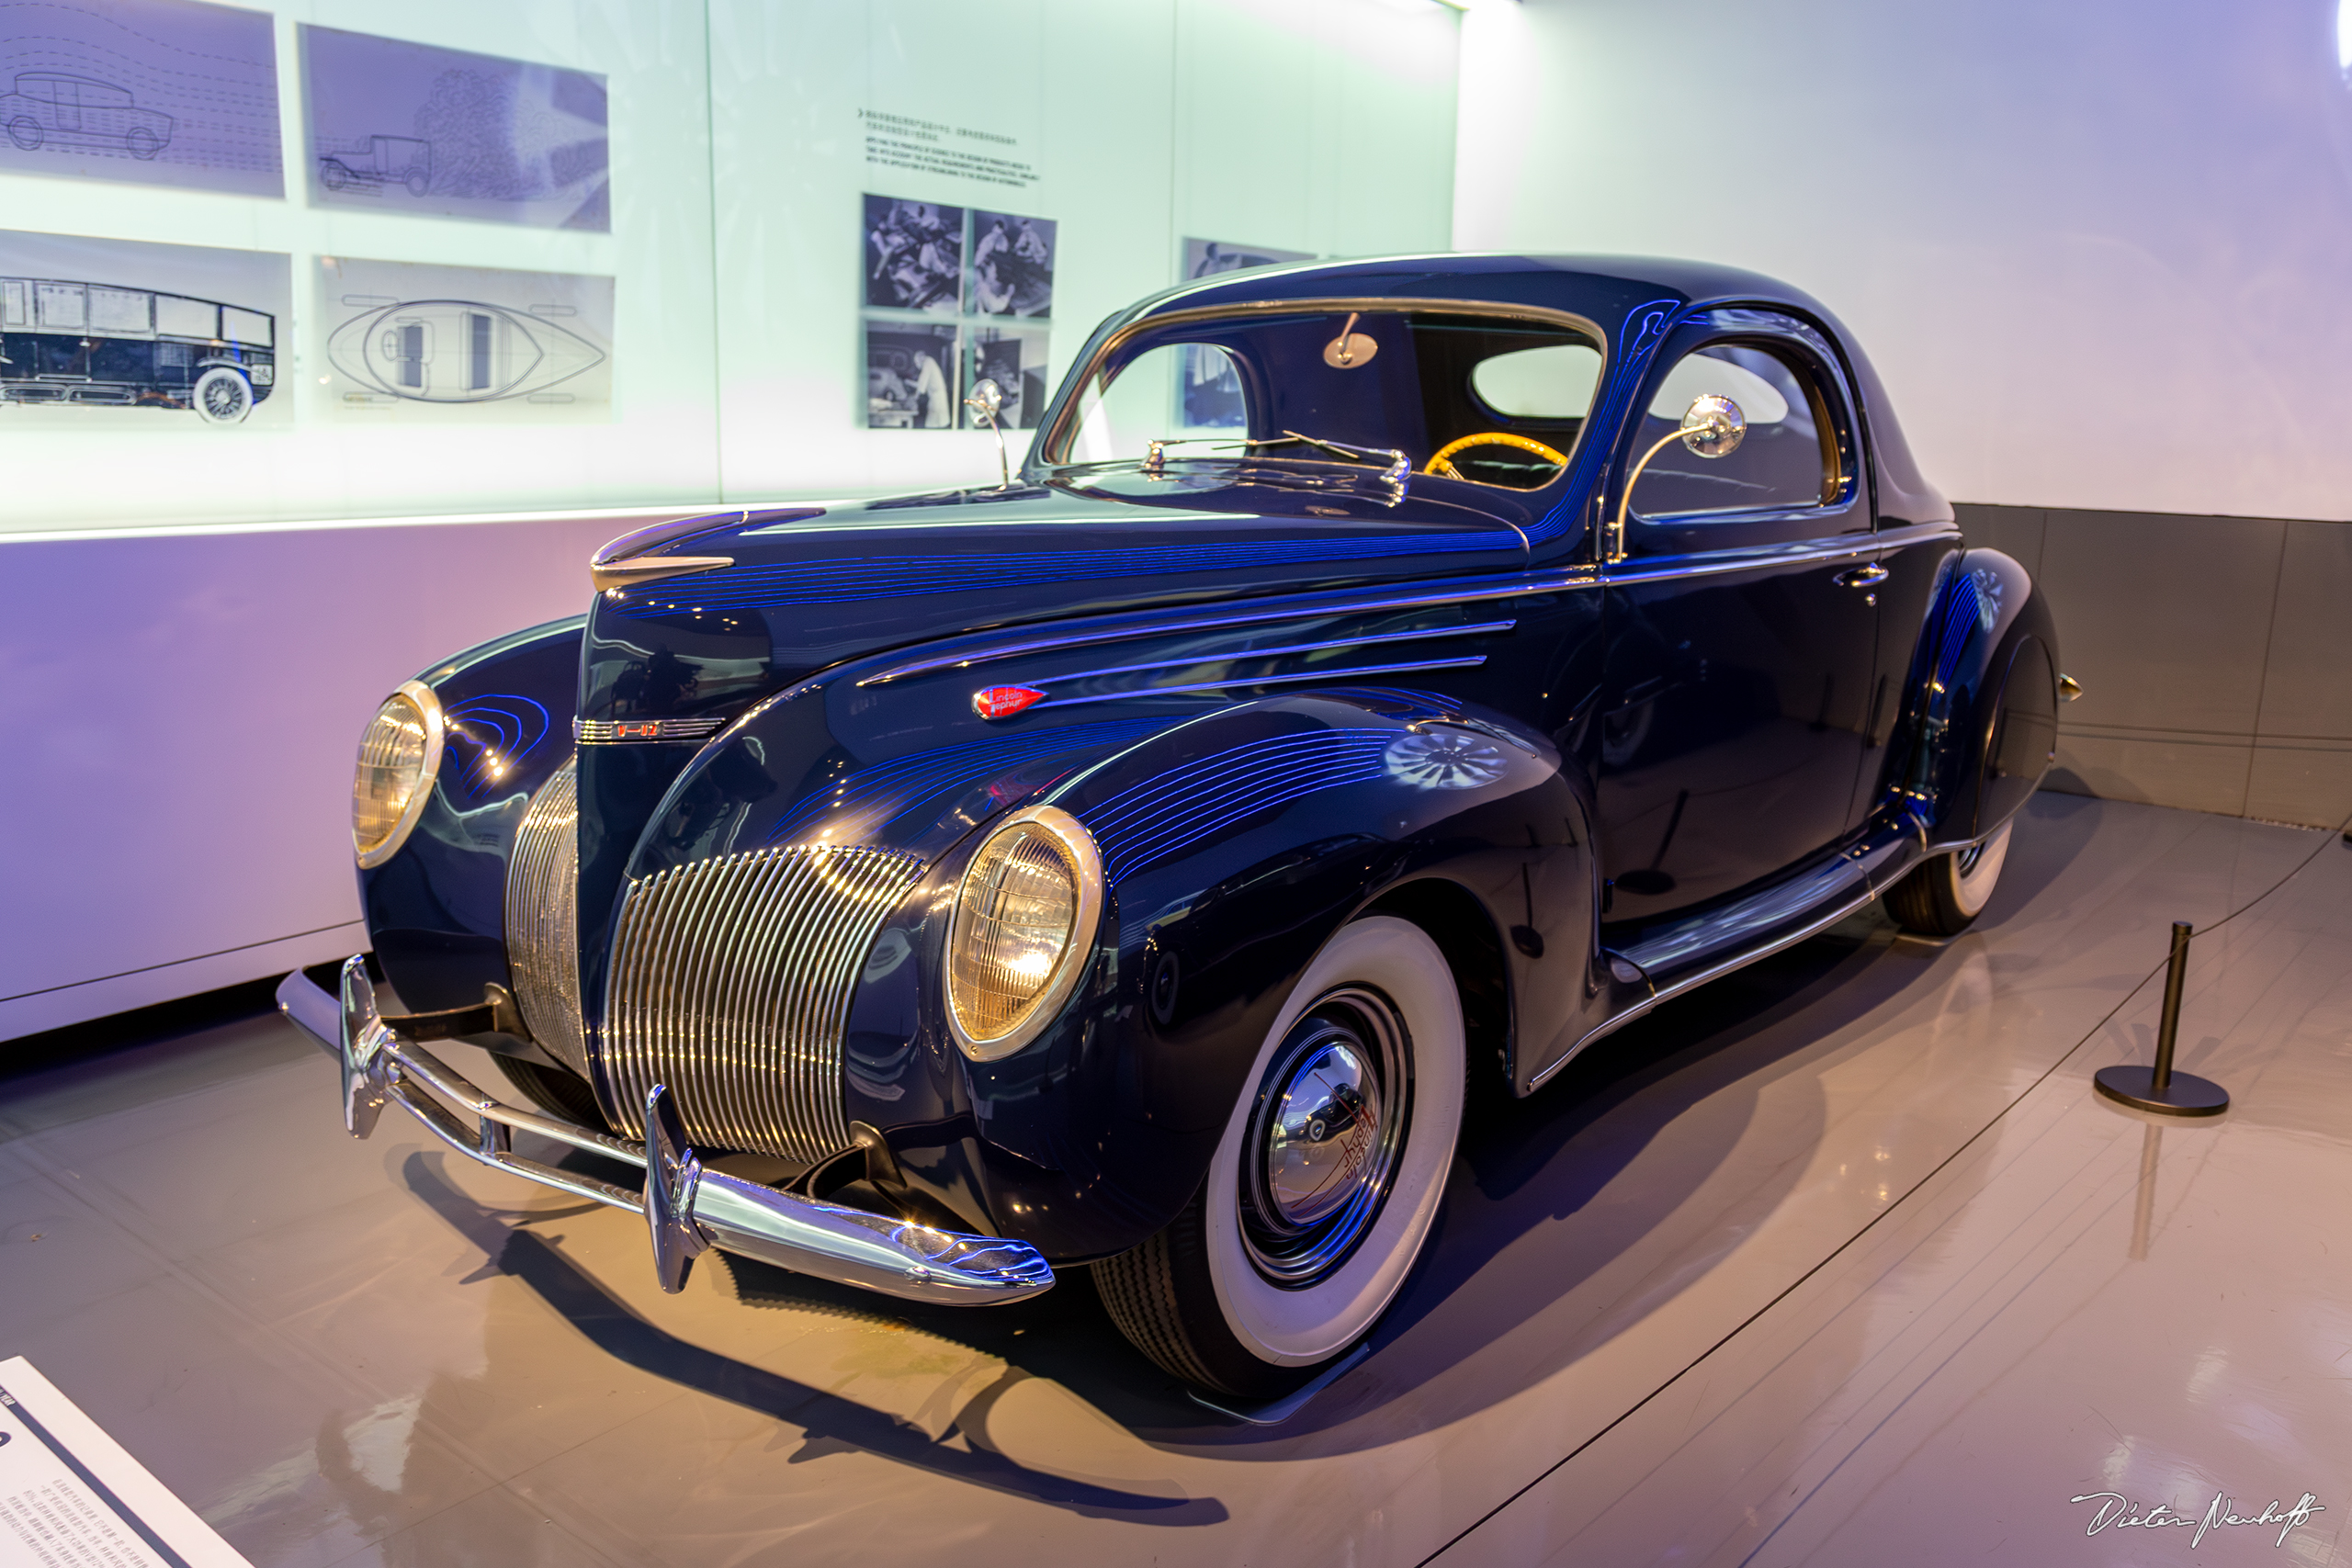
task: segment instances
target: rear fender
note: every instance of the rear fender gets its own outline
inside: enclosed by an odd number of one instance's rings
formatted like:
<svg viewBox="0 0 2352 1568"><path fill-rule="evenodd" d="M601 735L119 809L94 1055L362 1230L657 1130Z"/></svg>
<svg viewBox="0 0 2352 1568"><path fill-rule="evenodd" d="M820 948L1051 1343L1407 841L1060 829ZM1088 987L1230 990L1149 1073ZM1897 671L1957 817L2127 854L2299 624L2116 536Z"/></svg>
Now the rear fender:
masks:
<svg viewBox="0 0 2352 1568"><path fill-rule="evenodd" d="M2055 628L2046 603L2021 565L1997 550L1972 549L1957 557L1946 571L1915 658L1913 750L1905 771L1901 799L1930 852L1972 843L2010 819L2040 784L2054 749L2057 660Z"/></svg>

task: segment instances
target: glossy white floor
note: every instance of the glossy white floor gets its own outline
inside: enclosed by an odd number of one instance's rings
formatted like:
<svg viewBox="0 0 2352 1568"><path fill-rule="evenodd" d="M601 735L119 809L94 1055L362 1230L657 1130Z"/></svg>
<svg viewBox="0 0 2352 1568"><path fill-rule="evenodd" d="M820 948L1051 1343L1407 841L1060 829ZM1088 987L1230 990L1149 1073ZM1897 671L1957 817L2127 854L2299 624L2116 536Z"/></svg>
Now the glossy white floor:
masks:
<svg viewBox="0 0 2352 1568"><path fill-rule="evenodd" d="M273 1019L242 1021L0 1079L0 1355L25 1354L257 1563L1532 1563L2333 1562L2352 1503L2352 1252L2341 1235L2352 1187L2352 851L2312 833L2154 808L2043 795L2021 823L2000 894L1975 932L1939 949L1898 941L1874 913L1671 1007L1468 1137L1436 1247L1362 1365L1283 1427L1238 1427L1191 1406L1111 1331L1081 1272L1033 1306L978 1315L891 1310L776 1272L704 1266L680 1298L655 1290L639 1224L447 1158L393 1116L364 1145L339 1132L330 1063ZM2159 987L2104 1016L2161 959L2170 919L2212 922L2318 849L2300 879L2196 946L2181 1059L2236 1096L2220 1122L2152 1126L2092 1094L2092 1071L2149 1052ZM2200 1517L2218 1489L2247 1517L2311 1492L2324 1511L2280 1528L2087 1529L2100 1492Z"/></svg>

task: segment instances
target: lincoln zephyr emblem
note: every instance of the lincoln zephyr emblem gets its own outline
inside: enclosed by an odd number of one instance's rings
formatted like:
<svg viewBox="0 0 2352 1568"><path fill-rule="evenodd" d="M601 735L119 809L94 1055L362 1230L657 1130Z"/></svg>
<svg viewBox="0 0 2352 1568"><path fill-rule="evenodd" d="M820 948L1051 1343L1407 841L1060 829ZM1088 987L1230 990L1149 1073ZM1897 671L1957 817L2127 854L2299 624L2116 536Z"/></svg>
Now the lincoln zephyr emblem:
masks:
<svg viewBox="0 0 2352 1568"><path fill-rule="evenodd" d="M1385 768L1393 778L1426 789L1467 789L1487 784L1501 777L1506 770L1505 756L1501 749L1483 739L1457 731L1410 732L1389 743L1384 754Z"/></svg>
<svg viewBox="0 0 2352 1568"><path fill-rule="evenodd" d="M997 686L978 690L973 694L972 704L975 713L984 719L996 719L1013 716L1044 699L1047 694L1035 689L1020 686Z"/></svg>

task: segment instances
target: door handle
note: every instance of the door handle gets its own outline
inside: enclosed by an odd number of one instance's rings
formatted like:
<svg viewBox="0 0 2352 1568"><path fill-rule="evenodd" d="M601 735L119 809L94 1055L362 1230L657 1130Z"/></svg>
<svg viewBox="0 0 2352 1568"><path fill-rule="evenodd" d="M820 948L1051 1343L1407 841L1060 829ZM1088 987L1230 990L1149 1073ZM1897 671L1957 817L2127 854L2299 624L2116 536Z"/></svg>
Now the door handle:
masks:
<svg viewBox="0 0 2352 1568"><path fill-rule="evenodd" d="M1853 588L1870 588L1886 580L1890 574L1884 566L1872 562L1837 574L1833 581L1839 585Z"/></svg>

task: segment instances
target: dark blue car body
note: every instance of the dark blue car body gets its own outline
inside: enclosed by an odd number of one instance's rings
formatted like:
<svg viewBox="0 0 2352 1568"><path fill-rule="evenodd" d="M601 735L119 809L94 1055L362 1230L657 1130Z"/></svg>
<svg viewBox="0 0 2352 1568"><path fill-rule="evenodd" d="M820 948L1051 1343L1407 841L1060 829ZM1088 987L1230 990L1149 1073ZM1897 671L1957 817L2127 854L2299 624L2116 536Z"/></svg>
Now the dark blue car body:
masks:
<svg viewBox="0 0 2352 1568"><path fill-rule="evenodd" d="M967 1229L1026 1239L1057 1263L1121 1253L1164 1225L1194 1190L1283 998L1331 932L1369 909L1405 917L1437 939L1461 988L1473 1066L1521 1096L1657 1000L1823 928L1936 854L1982 840L2018 811L2050 761L2057 649L2047 608L2016 561L1963 546L1948 503L1918 476L1873 371L1821 305L1770 279L1715 267L1635 259L1431 256L1235 274L1150 299L1104 323L1078 363L1158 320L1226 309L1337 312L1369 303L1525 310L1589 324L1606 366L1558 481L1527 491L1415 476L1401 499L1368 484L1292 488L1240 465L1193 464L1173 479L1125 466L1030 463L1010 485L791 512L726 512L652 530L599 558L623 570L580 618L518 634L424 673L448 713L450 741L418 830L360 884L379 962L412 1009L468 1007L492 983L517 991L533 1036L484 1037L509 1055L586 1080L612 1128L637 1134L649 1076L664 1076L699 1144L804 1167L842 1148L847 1126L878 1131L908 1194ZM991 821L1046 797L1088 825L1109 885L1087 978L1041 1038L1000 1061L970 1061L949 1036L939 983L947 902ZM1614 561L1603 549L1660 376L1691 347L1780 336L1818 362L1834 480L1815 504L1634 523ZM820 936L842 952L782 1002L759 988ZM973 694L1000 686L1045 694L1024 712L984 719ZM1080 393L1075 375L1045 419L1050 429ZM660 576L672 557L726 564Z"/></svg>

